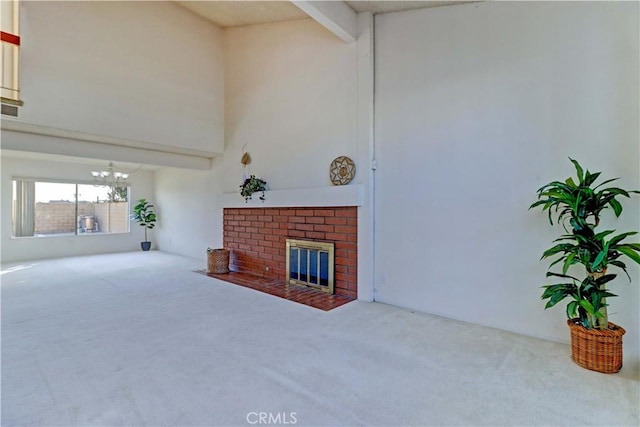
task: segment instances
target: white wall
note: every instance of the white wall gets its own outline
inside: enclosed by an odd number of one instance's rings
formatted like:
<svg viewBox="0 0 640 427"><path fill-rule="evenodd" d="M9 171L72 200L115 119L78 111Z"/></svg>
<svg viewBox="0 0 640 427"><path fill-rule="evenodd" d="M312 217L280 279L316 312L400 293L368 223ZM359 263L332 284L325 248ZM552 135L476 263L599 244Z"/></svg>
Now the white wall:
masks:
<svg viewBox="0 0 640 427"><path fill-rule="evenodd" d="M202 215L208 196L219 190L205 182L199 187L193 184L199 177L211 175L209 158L224 151L224 78L221 30L210 22L171 2L22 2L21 96L25 103L16 119L3 117L2 148L89 158L208 170L203 172L190 172L185 169L171 169L158 173L160 184L154 187L152 172L140 173L145 179L140 183L134 182L132 199L147 197L156 203L160 219L154 233L154 242L168 251L195 256L203 249L191 240L207 242L207 234L222 234L222 225ZM58 256L137 249L142 236L95 236L101 244L84 237L39 239L10 239L10 216L3 211L2 228L3 260ZM4 179L15 171L14 164L26 165L25 173L66 178L85 177L89 167L83 169L76 164L69 169L60 162L3 161L2 201L11 200L10 181ZM205 204L191 211L185 208L201 202ZM138 184L143 191L136 195ZM155 187L160 188L155 199ZM3 210L11 208L3 203ZM184 182L187 191L179 185Z"/></svg>
<svg viewBox="0 0 640 427"><path fill-rule="evenodd" d="M156 229L158 248L163 251L203 259L203 268L206 268L206 248L211 247L222 247L222 235L223 231L222 216L222 210L218 202L221 191L221 179L219 166L210 171L195 171L182 169L164 168L155 172L155 202L158 207L159 220Z"/></svg>
<svg viewBox="0 0 640 427"><path fill-rule="evenodd" d="M225 155L214 162L212 172L200 172L166 168L155 172L156 201L162 217L158 229L158 242L160 250L206 259L206 248L222 246L222 210L233 195L237 195L237 201L243 203L239 192L243 171L240 160L244 143L253 160L248 171L268 181L271 190L284 190L287 195L299 194L285 190L330 186L329 164L338 155L348 155L358 162L361 152L368 152L368 145L358 139L358 84L358 47L356 43L346 44L314 21L307 20L231 28L223 30L225 81ZM367 183L367 167L362 167L355 178L357 183Z"/></svg>
<svg viewBox="0 0 640 427"><path fill-rule="evenodd" d="M25 104L20 110L18 121L59 129L63 129L122 139L127 144L146 148L155 146L175 151L187 150L206 153L222 153L224 146L224 88L220 29L210 22L171 2L22 2L21 96Z"/></svg>
<svg viewBox="0 0 640 427"><path fill-rule="evenodd" d="M1 245L0 258L2 262L7 262L113 252L140 250L140 243L144 238L144 232L140 227L132 223L130 232L121 234L62 236L12 238L12 177L60 180L75 180L91 182L90 171L96 169L96 164L71 163L9 157L3 152L1 157L0 220ZM140 170L130 175L128 180L131 185L130 197L132 201L142 198L153 199L153 175L151 171ZM154 241L154 230L150 230L149 240Z"/></svg>
<svg viewBox="0 0 640 427"><path fill-rule="evenodd" d="M334 158L344 154L356 160L358 152L357 129L357 43L346 44L313 20L308 19L280 23L224 29L225 85L225 153L222 166L225 192L235 192L242 181L242 167L240 163L243 144L252 157L250 172L267 181L270 188L274 190L329 186L329 165Z"/></svg>
<svg viewBox="0 0 640 427"><path fill-rule="evenodd" d="M270 189L280 191L278 200L287 199L292 206L305 205L305 196L295 202L298 192L290 190L330 187L329 166L332 160L341 155L349 156L356 162L356 176L351 185L361 185L363 197L358 197L359 233L358 295L361 299L372 300L373 245L372 240L372 207L370 197L370 170L373 112L372 18L370 14L360 14L358 21L358 41L353 43L345 43L315 21L309 19L273 24L224 29L225 77L225 153L222 164L224 192L237 193L243 172L240 160L244 144L253 159L248 171L267 181ZM320 190L313 192L320 203L332 203L321 196L337 193L328 188L326 192ZM334 205L341 205L340 198L336 195Z"/></svg>
<svg viewBox="0 0 640 427"><path fill-rule="evenodd" d="M563 230L550 227L543 213L527 211L538 187L551 180L565 178L574 172L567 156L576 158L593 171L602 170L607 177L621 176L620 185L629 188L640 188L639 147L639 3L523 3L491 2L376 16L376 215L376 300L476 323L560 341L568 341L563 307L544 312L540 296L547 264L537 260ZM625 353L627 369L640 361L639 268L631 265L632 285L622 275L612 286L620 297L610 299L612 320L626 328ZM621 231L640 229L640 204L637 198L625 204L624 218L609 224Z"/></svg>

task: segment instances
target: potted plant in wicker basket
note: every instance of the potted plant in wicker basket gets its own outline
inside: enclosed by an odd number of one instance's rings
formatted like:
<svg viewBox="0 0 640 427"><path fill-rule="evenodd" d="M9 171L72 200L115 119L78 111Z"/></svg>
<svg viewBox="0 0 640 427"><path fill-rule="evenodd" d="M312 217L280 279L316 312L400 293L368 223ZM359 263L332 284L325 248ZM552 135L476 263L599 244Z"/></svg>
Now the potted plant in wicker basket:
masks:
<svg viewBox="0 0 640 427"><path fill-rule="evenodd" d="M606 285L618 276L607 271L612 266L622 270L631 281L625 262L631 261L640 264L640 243L623 243L630 236L638 233L633 231L616 234L615 230L599 230L600 217L603 211L610 208L618 218L624 209L618 199L639 191L627 191L617 187L603 187L619 178L609 179L594 185L601 173L585 171L576 160L570 159L576 169L577 183L571 176L563 182L554 181L543 186L537 192L539 199L528 208L540 207L547 212L550 224L561 224L567 232L555 240L555 245L545 251L541 259L553 258L546 276L558 279L559 283L545 285L541 299L547 300L545 309L552 307L566 298L570 299L566 309L571 335L572 359L581 366L596 371L608 373L618 372L622 366L622 337L626 330L608 321L607 298L617 296L610 292ZM583 276L569 275L569 270L576 264L583 267ZM560 272L551 272L553 266L559 266Z"/></svg>

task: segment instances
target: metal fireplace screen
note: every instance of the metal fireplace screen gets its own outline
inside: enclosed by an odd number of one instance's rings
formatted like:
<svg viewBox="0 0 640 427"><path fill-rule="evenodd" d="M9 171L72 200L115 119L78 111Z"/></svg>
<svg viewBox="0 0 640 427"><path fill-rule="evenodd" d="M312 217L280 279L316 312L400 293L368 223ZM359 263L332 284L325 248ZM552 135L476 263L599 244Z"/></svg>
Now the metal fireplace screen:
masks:
<svg viewBox="0 0 640 427"><path fill-rule="evenodd" d="M286 241L286 261L287 283L307 286L316 288L328 293L334 294L334 243L329 243L288 239Z"/></svg>

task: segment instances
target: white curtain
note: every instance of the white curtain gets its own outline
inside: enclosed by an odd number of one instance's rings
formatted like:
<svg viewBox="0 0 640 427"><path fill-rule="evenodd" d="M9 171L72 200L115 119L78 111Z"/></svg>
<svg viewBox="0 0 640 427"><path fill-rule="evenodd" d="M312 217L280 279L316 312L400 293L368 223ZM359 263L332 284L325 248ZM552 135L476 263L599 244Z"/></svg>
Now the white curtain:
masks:
<svg viewBox="0 0 640 427"><path fill-rule="evenodd" d="M33 236L35 228L35 181L15 180L15 196L13 216L13 233L15 237Z"/></svg>

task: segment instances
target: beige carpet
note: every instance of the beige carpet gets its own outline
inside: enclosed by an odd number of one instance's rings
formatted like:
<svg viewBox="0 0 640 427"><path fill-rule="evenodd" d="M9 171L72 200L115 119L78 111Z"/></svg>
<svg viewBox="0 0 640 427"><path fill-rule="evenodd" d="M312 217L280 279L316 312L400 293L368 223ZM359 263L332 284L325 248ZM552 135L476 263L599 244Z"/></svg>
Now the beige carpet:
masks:
<svg viewBox="0 0 640 427"><path fill-rule="evenodd" d="M626 368L618 375L605 375L583 370L570 361L568 346L373 303L353 302L326 312L193 273L203 262L156 252L139 252L5 265L2 270L2 426L105 425L163 426L256 425L260 419L304 426L508 425L639 425L639 384Z"/></svg>

